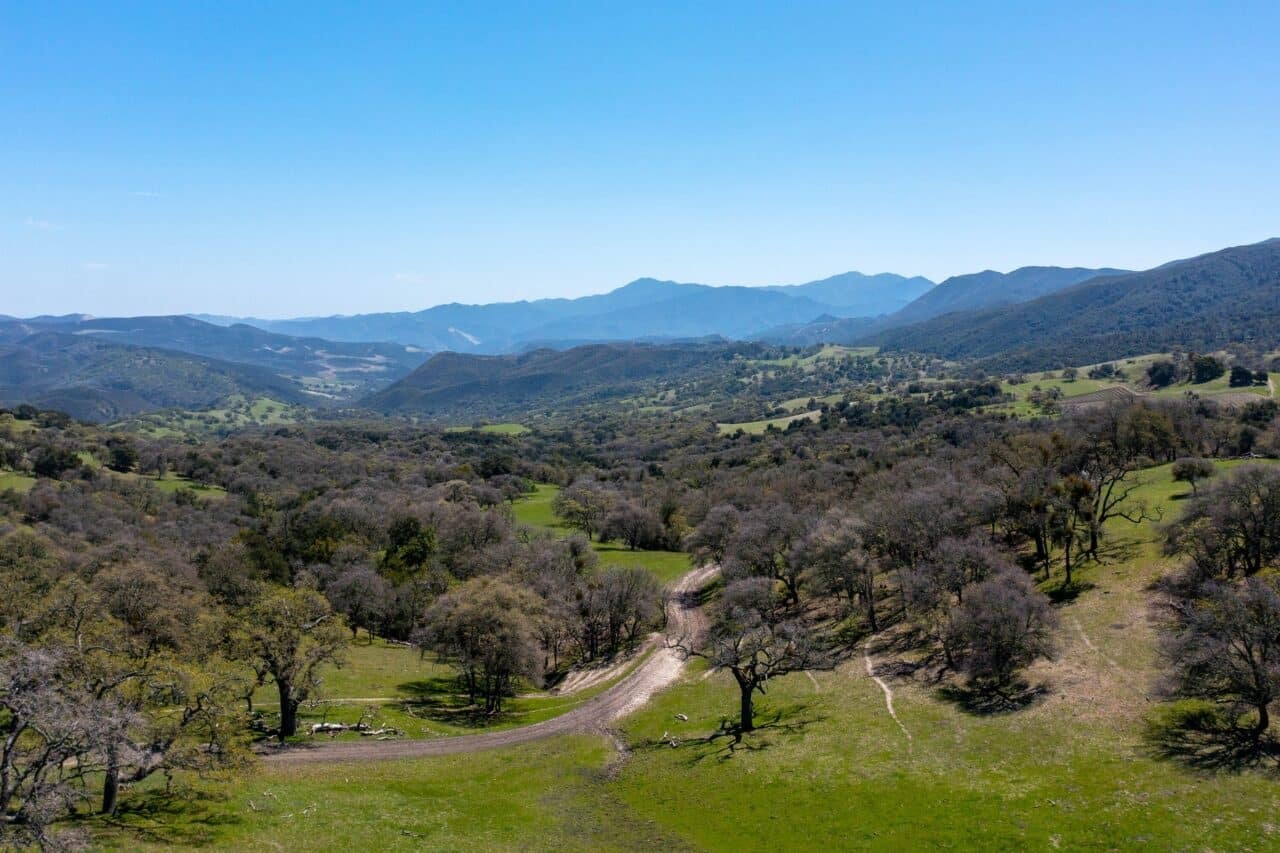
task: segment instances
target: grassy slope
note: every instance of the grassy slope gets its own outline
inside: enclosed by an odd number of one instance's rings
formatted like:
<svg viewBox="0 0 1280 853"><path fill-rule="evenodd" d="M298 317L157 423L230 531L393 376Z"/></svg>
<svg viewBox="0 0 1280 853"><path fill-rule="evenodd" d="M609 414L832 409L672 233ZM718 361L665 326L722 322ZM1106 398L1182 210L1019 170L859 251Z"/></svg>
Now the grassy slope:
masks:
<svg viewBox="0 0 1280 853"><path fill-rule="evenodd" d="M1026 382L1015 384L1003 381L1001 389L1018 399L1013 403L998 407L1022 415L1034 415L1038 412L1026 399L1038 387L1041 391L1060 390L1064 398L1076 397L1110 387L1126 387L1157 398L1180 399L1190 392L1209 398L1224 394L1250 394L1263 398L1270 396L1267 386L1230 387L1228 374L1206 383L1191 384L1181 383L1152 391L1141 384L1147 368L1155 361L1170 357L1165 353L1154 353L1110 362L1124 369L1127 377L1126 381L1112 380L1095 380L1087 378L1088 369L1098 365L1087 365L1079 368L1079 377L1074 380L1061 379L1060 372L1050 372L1047 378L1043 378L1046 374L1033 373ZM1271 374L1274 383L1280 384L1280 374Z"/></svg>
<svg viewBox="0 0 1280 853"><path fill-rule="evenodd" d="M690 562L688 555L678 552L631 550L618 544L593 542L592 547L600 557L600 565L639 566L647 568L655 574L664 582L669 582L689 570ZM517 501L512 508L517 522L554 531L559 535L567 536L571 531L554 514L551 504L559 490L558 486L547 484L538 484L534 493Z"/></svg>
<svg viewBox="0 0 1280 853"><path fill-rule="evenodd" d="M1083 579L1097 586L1061 608L1060 656L1030 673L1051 688L1040 704L1010 715L978 716L941 699L931 686L891 677L897 711L914 738L910 744L886 713L883 694L866 675L860 655L833 671L778 679L761 705L763 722L778 718L733 750L726 739L702 741L734 707L734 688L722 674L704 680L695 666L683 682L624 723L632 752L620 761L602 739L564 738L499 753L378 764L263 771L172 817L157 841L203 841L246 850L270 844L303 849L340 849L358 843L394 849L745 849L849 848L1130 849L1273 849L1278 842L1274 818L1280 797L1274 776L1256 771L1207 775L1150 755L1140 734L1151 705L1144 695L1155 673L1145 586L1166 568L1158 554L1154 524L1137 529L1120 524L1112 541L1132 541L1125 558L1083 570ZM1167 466L1147 472L1146 496L1172 512L1184 487L1171 483ZM678 749L657 742L667 732L683 740ZM122 846L136 846L137 836L120 836Z"/></svg>
<svg viewBox="0 0 1280 853"><path fill-rule="evenodd" d="M255 425L279 425L297 422L308 416L305 407L287 404L268 397L260 397L249 400L238 394L221 407L204 410L169 410L137 416L114 425L113 428L122 429L152 438L173 438L188 435L204 435L227 432Z"/></svg>

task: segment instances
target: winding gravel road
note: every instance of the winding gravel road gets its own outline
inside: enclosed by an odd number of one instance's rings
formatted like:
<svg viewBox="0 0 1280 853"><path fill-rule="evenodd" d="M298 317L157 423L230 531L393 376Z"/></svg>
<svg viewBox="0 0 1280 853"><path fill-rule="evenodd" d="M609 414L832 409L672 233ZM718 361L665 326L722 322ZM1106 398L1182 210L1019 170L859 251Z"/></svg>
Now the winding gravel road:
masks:
<svg viewBox="0 0 1280 853"><path fill-rule="evenodd" d="M523 727L481 734L424 740L318 742L277 748L263 755L264 762L270 766L384 760L465 753L514 745L565 734L605 731L610 723L640 708L657 692L673 683L678 678L684 662L681 656L660 639L650 641L656 648L635 670L612 687L563 715ZM698 604L696 594L708 584L718 571L717 566L706 566L691 571L680 578L672 588L666 637L674 640L699 636L706 630L706 618Z"/></svg>

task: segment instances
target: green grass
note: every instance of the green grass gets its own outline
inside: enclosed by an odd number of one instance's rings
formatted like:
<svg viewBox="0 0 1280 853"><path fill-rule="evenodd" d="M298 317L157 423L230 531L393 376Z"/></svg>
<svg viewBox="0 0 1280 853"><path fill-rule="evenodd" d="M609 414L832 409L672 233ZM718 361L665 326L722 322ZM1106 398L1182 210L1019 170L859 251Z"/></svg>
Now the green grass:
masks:
<svg viewBox="0 0 1280 853"><path fill-rule="evenodd" d="M601 566L638 566L649 570L665 583L671 582L691 569L691 559L688 554L681 552L630 550L624 546L613 544L593 543L593 548L599 556Z"/></svg>
<svg viewBox="0 0 1280 853"><path fill-rule="evenodd" d="M770 419L739 423L718 423L717 427L721 435L730 435L736 433L739 429L748 434L764 434L771 426L780 430L785 430L792 422L805 419L816 420L821 412L814 411L788 415Z"/></svg>
<svg viewBox="0 0 1280 853"><path fill-rule="evenodd" d="M0 415L0 432L7 428L15 435L38 430L39 428L38 424L32 420L20 420L16 418L11 414Z"/></svg>
<svg viewBox="0 0 1280 853"><path fill-rule="evenodd" d="M448 427L445 432L462 432L477 431L485 433L518 436L530 432L530 428L518 423L498 423L496 424L485 424L478 427L464 426Z"/></svg>
<svg viewBox="0 0 1280 853"><path fill-rule="evenodd" d="M829 395L798 397L783 401L778 405L782 408L792 413L802 412L807 408L809 399L813 399L819 404L833 404L838 402L844 398L844 393L834 393Z"/></svg>
<svg viewBox="0 0 1280 853"><path fill-rule="evenodd" d="M161 491L172 494L181 490L189 490L202 497L221 499L226 497L226 491L222 486L201 484L169 471L160 479L136 474L122 475L146 480Z"/></svg>
<svg viewBox="0 0 1280 853"><path fill-rule="evenodd" d="M112 425L111 429L121 429L156 438L222 434L253 425L279 425L298 422L308 417L306 408L285 403L266 397L251 399L236 395L221 407L205 410L173 410L143 415Z"/></svg>
<svg viewBox="0 0 1280 853"><path fill-rule="evenodd" d="M0 492L11 489L17 492L22 493L28 492L36 484L36 478L16 472L0 472Z"/></svg>
<svg viewBox="0 0 1280 853"><path fill-rule="evenodd" d="M609 759L610 749L601 738L579 736L532 744L505 751L342 767L304 766L281 773L255 774L229 786L214 786L212 794L190 800L179 812L126 813L98 842L114 849L164 849L179 845L241 850L451 850L588 849L579 832L609 832L609 827L571 827L566 824L581 788Z"/></svg>
<svg viewBox="0 0 1280 853"><path fill-rule="evenodd" d="M1079 396L1123 384L1115 381L1094 380L1082 377L1075 380L1066 380L1061 378L1045 379L1035 379L1017 384L1002 381L1002 390L1023 399L1035 391L1038 386L1041 391L1048 392L1054 389L1059 389L1064 398Z"/></svg>
<svg viewBox="0 0 1280 853"><path fill-rule="evenodd" d="M555 530L567 535L570 531L555 514L552 508L552 504L561 487L551 484L536 484L534 492L515 501L512 508L515 519L522 524Z"/></svg>
<svg viewBox="0 0 1280 853"><path fill-rule="evenodd" d="M878 347L853 347L830 344L825 344L818 351L808 356L792 355L774 359L754 359L750 363L763 366L792 367L810 368L820 361L833 360L856 356L874 356L878 351Z"/></svg>
<svg viewBox="0 0 1280 853"><path fill-rule="evenodd" d="M992 408L1025 416L1035 415L1041 413L1026 400L1037 386L1045 392L1058 388L1065 399L1112 387L1126 387L1143 394L1163 399L1180 398L1191 392L1203 397L1211 397L1223 394L1246 393L1268 398L1270 390L1265 386L1230 388L1229 373L1209 382L1195 384L1181 383L1154 390L1145 387L1146 369L1157 360L1170 357L1167 353L1154 353L1108 362L1124 369L1126 376L1125 380L1111 379L1094 380L1087 378L1088 371L1098 365L1088 365L1078 368L1079 376L1074 380L1062 379L1057 371L1051 372L1051 378L1042 378L1043 374L1032 374L1026 382L1015 384L1002 381L1002 390L1015 396L1017 401ZM1280 374L1272 374L1273 381L1279 381Z"/></svg>

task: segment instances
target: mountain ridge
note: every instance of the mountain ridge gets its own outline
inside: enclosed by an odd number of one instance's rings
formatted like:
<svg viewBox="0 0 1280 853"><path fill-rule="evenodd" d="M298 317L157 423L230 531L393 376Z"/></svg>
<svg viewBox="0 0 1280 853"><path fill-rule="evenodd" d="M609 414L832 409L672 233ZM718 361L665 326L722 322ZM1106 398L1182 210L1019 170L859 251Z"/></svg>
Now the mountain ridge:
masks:
<svg viewBox="0 0 1280 853"><path fill-rule="evenodd" d="M522 351L530 341L583 340L629 340L664 337L747 337L781 322L803 322L827 314L845 317L868 311L872 316L898 309L934 285L928 279L885 273L872 275L850 272L804 284L758 286L724 285L719 286L639 278L606 293L574 298L554 298L483 304L446 303L415 312L390 312L281 320L241 319L259 328L294 335L310 335L331 340L363 341L380 340L416 345L431 351L449 350L487 354ZM682 328L673 332L668 325L672 319L679 318ZM808 294L821 294L826 301L814 298ZM224 321L234 318L205 316Z"/></svg>
<svg viewBox="0 0 1280 853"><path fill-rule="evenodd" d="M892 351L916 350L954 359L981 359L994 369L1039 369L1089 363L1175 347L1210 350L1238 341L1280 345L1274 318L1280 315L1280 237L1258 243L1231 247L1168 263L1145 271L1094 278L1025 303L939 316L921 323L883 332L866 339Z"/></svg>

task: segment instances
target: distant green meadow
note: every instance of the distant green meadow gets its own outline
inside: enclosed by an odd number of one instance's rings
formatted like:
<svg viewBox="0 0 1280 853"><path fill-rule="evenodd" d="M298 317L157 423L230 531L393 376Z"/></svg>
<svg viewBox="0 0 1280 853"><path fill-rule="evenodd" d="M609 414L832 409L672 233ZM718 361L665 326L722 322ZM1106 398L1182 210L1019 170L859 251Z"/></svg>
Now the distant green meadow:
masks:
<svg viewBox="0 0 1280 853"><path fill-rule="evenodd" d="M617 543L603 543L592 541L592 548L599 556L601 565L638 566L649 569L664 582L670 582L691 569L690 556L682 552L631 550ZM551 506L561 487L551 484L537 484L533 493L519 499L513 505L513 513L515 520L523 524L552 531L561 536L567 536L574 532L555 516Z"/></svg>

